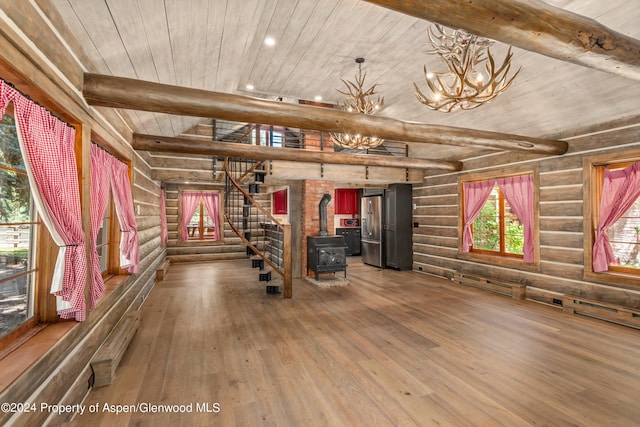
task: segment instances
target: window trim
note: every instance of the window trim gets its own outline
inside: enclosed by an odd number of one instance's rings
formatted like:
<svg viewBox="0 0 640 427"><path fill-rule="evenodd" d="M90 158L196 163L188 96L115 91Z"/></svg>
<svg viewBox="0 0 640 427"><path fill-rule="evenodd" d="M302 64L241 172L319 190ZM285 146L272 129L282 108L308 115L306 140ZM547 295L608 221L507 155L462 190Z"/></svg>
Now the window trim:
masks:
<svg viewBox="0 0 640 427"><path fill-rule="evenodd" d="M532 271L539 271L540 267L540 259L539 196L540 188L539 165L528 165L526 166L516 166L487 171L466 173L458 175L458 236L457 259L467 260L506 267ZM464 183L471 181L484 181L523 175L532 175L534 192L533 196L534 212L534 262L525 262L521 255L511 254L502 254L486 251L478 250L474 250L467 252L462 252L462 238L464 227Z"/></svg>
<svg viewBox="0 0 640 427"><path fill-rule="evenodd" d="M593 272L593 249L599 217L599 207L601 195L603 173L599 171L604 166L611 164L615 165L640 161L640 147L626 150L583 157L583 184L584 188L583 201L584 219L583 217L584 231L584 267L583 280L594 282L614 283L618 285L626 286L637 291L639 280L639 274L612 270L601 272Z"/></svg>

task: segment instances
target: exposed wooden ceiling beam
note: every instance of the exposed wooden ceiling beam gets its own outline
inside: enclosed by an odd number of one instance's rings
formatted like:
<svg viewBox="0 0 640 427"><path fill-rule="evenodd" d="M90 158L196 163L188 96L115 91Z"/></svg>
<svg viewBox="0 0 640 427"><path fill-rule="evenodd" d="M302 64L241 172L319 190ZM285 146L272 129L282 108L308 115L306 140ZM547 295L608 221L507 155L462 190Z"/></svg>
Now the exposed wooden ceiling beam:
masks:
<svg viewBox="0 0 640 427"><path fill-rule="evenodd" d="M316 151L287 148L275 148L236 143L226 143L215 141L205 141L184 137L168 137L148 135L134 134L132 146L137 150L186 153L216 156L241 157L262 160L282 160L302 162L351 165L380 166L419 169L433 169L449 171L458 171L462 169L462 163L457 161L436 161L423 159L389 156L348 154L325 151Z"/></svg>
<svg viewBox="0 0 640 427"><path fill-rule="evenodd" d="M631 79L640 80L640 40L632 38L608 28L594 20L536 0L474 0L365 0L367 1L400 12L453 28L459 28L471 33L554 58L624 76Z"/></svg>
<svg viewBox="0 0 640 427"><path fill-rule="evenodd" d="M170 85L107 75L85 74L83 94L89 105L139 110L252 123L256 123L330 132L360 134L379 137L396 141L441 144L457 146L469 146L499 150L510 150L553 155L566 153L568 145L565 141L521 136L501 133L402 121L384 117L345 112L340 110L279 102L243 96Z"/></svg>

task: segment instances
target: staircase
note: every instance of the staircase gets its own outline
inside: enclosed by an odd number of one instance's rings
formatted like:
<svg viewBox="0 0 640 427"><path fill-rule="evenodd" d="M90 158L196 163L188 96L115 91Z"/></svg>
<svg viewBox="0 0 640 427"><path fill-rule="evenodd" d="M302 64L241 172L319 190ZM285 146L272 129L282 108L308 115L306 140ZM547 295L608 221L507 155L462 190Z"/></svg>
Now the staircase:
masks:
<svg viewBox="0 0 640 427"><path fill-rule="evenodd" d="M262 162L248 159L232 158L226 158L224 165L226 178L225 183L225 217L231 228L240 238L246 247L246 255L251 259L251 268L258 268L258 280L266 283L266 293L271 294L283 293L285 298L292 298L291 248L290 225L282 224L266 209L255 200L254 196L260 192L261 186L264 182L265 171ZM283 291L280 290L280 283L283 287Z"/></svg>

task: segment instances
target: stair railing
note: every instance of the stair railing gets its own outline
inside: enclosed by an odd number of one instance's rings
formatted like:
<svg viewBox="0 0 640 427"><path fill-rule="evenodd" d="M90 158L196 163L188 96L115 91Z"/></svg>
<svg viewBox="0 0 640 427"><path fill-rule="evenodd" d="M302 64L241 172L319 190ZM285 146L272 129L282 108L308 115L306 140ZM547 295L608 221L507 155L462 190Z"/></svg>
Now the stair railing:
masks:
<svg viewBox="0 0 640 427"><path fill-rule="evenodd" d="M249 159L227 158L224 163L226 177L225 184L225 217L231 228L247 247L247 255L256 255L263 259L283 280L284 298L291 298L292 294L291 226L281 223L251 195L259 192L260 176L264 176L265 171L257 169L262 166L262 162ZM244 183L251 175L256 179L253 183Z"/></svg>

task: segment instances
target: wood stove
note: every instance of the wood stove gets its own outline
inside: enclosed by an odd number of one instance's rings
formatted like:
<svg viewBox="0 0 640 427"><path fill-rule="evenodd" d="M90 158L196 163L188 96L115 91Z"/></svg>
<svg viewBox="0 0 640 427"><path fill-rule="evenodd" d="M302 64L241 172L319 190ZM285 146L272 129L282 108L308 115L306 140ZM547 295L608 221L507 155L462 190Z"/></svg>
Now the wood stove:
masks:
<svg viewBox="0 0 640 427"><path fill-rule="evenodd" d="M343 236L318 236L314 237L310 236L307 237L307 268L314 272L316 282L320 273L327 273L343 271L346 280L346 256L347 246Z"/></svg>

